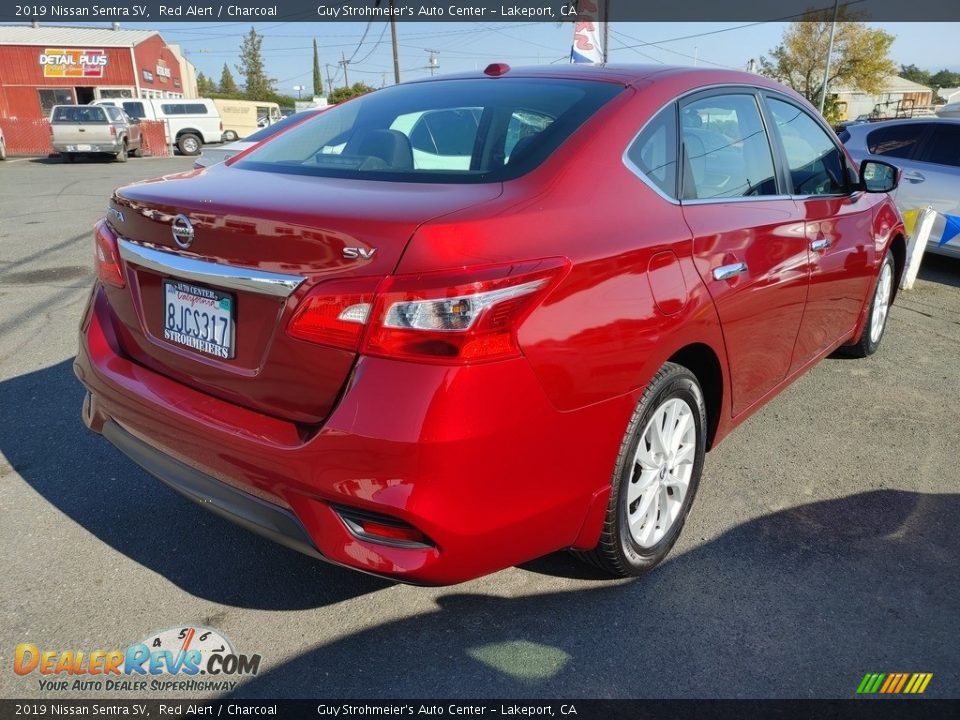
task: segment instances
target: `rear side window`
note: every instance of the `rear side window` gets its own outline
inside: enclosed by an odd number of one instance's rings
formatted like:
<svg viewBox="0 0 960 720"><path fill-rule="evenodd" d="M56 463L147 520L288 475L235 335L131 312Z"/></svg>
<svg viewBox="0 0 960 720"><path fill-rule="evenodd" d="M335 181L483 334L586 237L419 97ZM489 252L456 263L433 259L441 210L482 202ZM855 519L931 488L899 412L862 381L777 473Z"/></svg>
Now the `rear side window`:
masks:
<svg viewBox="0 0 960 720"><path fill-rule="evenodd" d="M776 195L778 191L775 176L772 152L755 97L751 94L729 94L694 100L682 107L680 117L683 158L683 198L688 199L712 199Z"/></svg>
<svg viewBox="0 0 960 720"><path fill-rule="evenodd" d="M62 106L55 108L54 113L52 118L52 122L75 123L107 123L107 118L105 112L105 108L98 106Z"/></svg>
<svg viewBox="0 0 960 720"><path fill-rule="evenodd" d="M923 135L927 125L920 123L909 123L900 125L893 125L871 131L867 136L867 149L872 154L900 158L911 158L917 148L917 144Z"/></svg>
<svg viewBox="0 0 960 720"><path fill-rule="evenodd" d="M936 124L931 136L924 149L920 160L927 162L956 167L960 167L960 124L955 125L951 124Z"/></svg>
<svg viewBox="0 0 960 720"><path fill-rule="evenodd" d="M845 165L842 154L824 129L806 112L795 105L769 97L768 103L786 155L794 193L798 195L829 195L842 193L846 190Z"/></svg>
<svg viewBox="0 0 960 720"><path fill-rule="evenodd" d="M520 176L541 163L603 105L624 90L622 86L610 83L554 79L498 78L423 82L386 88L332 108L315 119L293 128L236 162L234 167L260 171L347 178L410 182L497 182Z"/></svg>
<svg viewBox="0 0 960 720"><path fill-rule="evenodd" d="M639 173L670 198L677 198L677 180L678 172L676 114L676 107L672 105L662 111L651 120L631 145L627 153L628 160Z"/></svg>

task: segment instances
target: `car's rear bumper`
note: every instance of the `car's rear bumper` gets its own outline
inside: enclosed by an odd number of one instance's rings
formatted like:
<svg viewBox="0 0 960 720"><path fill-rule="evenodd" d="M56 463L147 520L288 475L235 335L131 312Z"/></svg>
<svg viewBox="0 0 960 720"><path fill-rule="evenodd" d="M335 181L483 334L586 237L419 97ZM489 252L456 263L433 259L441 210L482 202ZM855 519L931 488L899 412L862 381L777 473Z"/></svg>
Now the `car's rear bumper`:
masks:
<svg viewBox="0 0 960 720"><path fill-rule="evenodd" d="M362 571L418 583L447 584L472 578L566 547L590 547L598 539L612 466L635 398L626 397L573 412L558 412L548 401L525 358L465 368L424 365L361 357L337 407L319 428L306 428L212 397L132 362L120 353L112 328L112 310L98 287L85 314L75 372L90 392L83 420L155 476L202 505L289 546ZM387 517L416 527L431 541L427 547L398 546L359 537L342 515L344 508Z"/></svg>
<svg viewBox="0 0 960 720"><path fill-rule="evenodd" d="M120 151L122 144L117 142L73 143L66 143L54 142L53 145L55 152L62 153L68 152L87 153L116 153ZM85 149L80 150L81 147Z"/></svg>

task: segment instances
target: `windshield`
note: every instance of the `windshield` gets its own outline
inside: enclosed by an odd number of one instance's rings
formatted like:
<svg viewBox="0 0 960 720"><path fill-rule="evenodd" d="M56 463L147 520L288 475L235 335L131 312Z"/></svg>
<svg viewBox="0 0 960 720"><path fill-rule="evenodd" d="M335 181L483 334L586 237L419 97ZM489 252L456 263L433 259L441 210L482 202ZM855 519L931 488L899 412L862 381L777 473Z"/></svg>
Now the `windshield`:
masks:
<svg viewBox="0 0 960 720"><path fill-rule="evenodd" d="M242 140L245 142L259 142L273 136L277 133L286 129L303 121L310 116L321 111L309 110L290 115L278 121L247 136Z"/></svg>
<svg viewBox="0 0 960 720"><path fill-rule="evenodd" d="M517 177L538 165L595 112L624 88L606 83L551 79L501 78L426 82L395 86L369 94L329 110L293 128L234 163L236 167L251 170L332 177L410 182L495 182Z"/></svg>

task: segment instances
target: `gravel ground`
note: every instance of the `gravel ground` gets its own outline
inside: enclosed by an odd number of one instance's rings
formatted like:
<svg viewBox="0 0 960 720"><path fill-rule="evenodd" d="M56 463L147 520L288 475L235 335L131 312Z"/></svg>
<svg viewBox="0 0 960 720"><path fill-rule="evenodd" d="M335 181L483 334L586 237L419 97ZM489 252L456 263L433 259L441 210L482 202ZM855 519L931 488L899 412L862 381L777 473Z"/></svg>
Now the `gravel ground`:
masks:
<svg viewBox="0 0 960 720"><path fill-rule="evenodd" d="M81 309L92 280L90 231L113 187L141 178L187 169L189 158L64 165L54 160L23 159L0 164L0 427L0 541L4 549L0 620L0 697L103 697L108 693L51 693L10 671L15 644L29 641L49 650L124 648L158 629L197 623L220 629L240 652L262 654L261 672L232 690L235 697L851 697L865 672L933 672L928 697L960 697L960 575L958 571L960 499L960 261L929 257L914 290L898 298L881 352L867 360L828 359L807 374L709 454L699 495L679 545L659 571L637 582L609 582L561 553L452 588L428 589L397 585L316 562L246 532L184 500L141 471L82 425L79 415L83 392L70 371Z"/></svg>

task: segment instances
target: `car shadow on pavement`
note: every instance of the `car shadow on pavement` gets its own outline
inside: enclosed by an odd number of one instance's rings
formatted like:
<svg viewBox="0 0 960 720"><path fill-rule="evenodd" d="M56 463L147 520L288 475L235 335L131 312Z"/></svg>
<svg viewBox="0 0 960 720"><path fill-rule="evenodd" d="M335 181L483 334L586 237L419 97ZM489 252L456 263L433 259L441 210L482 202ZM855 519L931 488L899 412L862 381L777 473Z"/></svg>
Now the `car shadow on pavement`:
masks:
<svg viewBox="0 0 960 720"><path fill-rule="evenodd" d="M235 688L231 697L254 698L300 697L382 698L401 697L563 698L698 697L852 697L865 672L934 672L927 696L947 697L960 695L956 622L960 612L960 534L956 530L960 496L879 490L782 510L744 523L694 549L671 558L654 573L633 582L586 584L584 589L511 597L495 597L455 587L437 599L438 610L374 627L321 646L276 666ZM566 560L548 558L546 572L555 575Z"/></svg>
<svg viewBox="0 0 960 720"><path fill-rule="evenodd" d="M960 288L960 259L925 252L918 274L918 278L923 280Z"/></svg>
<svg viewBox="0 0 960 720"><path fill-rule="evenodd" d="M84 391L72 372L72 359L41 370L0 382L0 451L17 474L47 501L103 542L194 595L220 604L254 609L287 610L321 607L391 586L389 582L314 560L253 534L194 505L137 467L104 439L86 429L79 417Z"/></svg>

